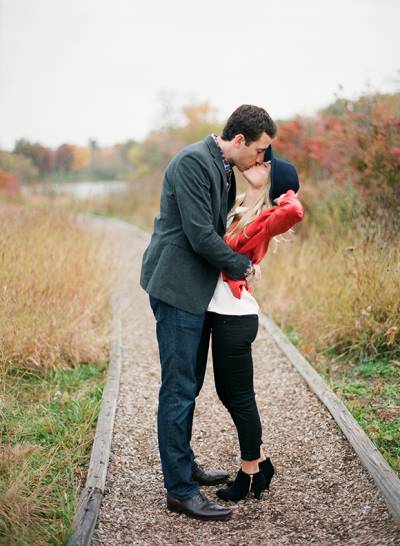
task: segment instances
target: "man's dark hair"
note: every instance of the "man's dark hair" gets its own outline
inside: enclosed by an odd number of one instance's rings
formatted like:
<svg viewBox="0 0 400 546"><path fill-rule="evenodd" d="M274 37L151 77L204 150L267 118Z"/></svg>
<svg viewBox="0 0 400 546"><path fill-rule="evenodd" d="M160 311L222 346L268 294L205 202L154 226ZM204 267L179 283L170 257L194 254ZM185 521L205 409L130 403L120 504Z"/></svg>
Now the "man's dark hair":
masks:
<svg viewBox="0 0 400 546"><path fill-rule="evenodd" d="M277 128L274 122L267 112L263 108L252 105L244 104L237 108L230 116L223 130L222 139L229 141L233 139L238 134L244 134L246 145L248 145L259 138L264 131L272 138L276 137Z"/></svg>

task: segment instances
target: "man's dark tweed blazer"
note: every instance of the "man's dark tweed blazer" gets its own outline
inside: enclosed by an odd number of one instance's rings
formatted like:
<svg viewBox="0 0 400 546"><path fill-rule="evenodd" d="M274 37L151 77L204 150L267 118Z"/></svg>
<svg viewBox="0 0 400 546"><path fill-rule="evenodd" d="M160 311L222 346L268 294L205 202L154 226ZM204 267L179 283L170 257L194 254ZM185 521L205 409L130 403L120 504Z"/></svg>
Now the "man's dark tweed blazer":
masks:
<svg viewBox="0 0 400 546"><path fill-rule="evenodd" d="M194 314L201 314L205 312L214 292L219 273L223 271L230 277L234 279L242 278L249 264L248 258L231 250L223 240L226 228L227 211L232 205L236 196L236 185L233 173L228 196L226 181L226 176L220 151L213 138L209 136L204 140L186 147L173 158L166 169L161 196L160 213L154 223L154 231L150 243L143 256L140 285L151 295L170 305Z"/></svg>

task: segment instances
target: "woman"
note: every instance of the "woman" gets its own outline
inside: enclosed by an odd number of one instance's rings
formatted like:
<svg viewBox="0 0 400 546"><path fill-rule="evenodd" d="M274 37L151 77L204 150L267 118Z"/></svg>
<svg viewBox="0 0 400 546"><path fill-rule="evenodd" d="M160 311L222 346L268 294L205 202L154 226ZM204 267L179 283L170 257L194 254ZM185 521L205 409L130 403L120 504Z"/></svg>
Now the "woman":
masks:
<svg viewBox="0 0 400 546"><path fill-rule="evenodd" d="M241 454L241 467L234 481L224 488L217 491L217 496L224 500L237 501L246 497L250 490L258 500L264 489L268 488L274 473L274 467L262 449L262 429L253 388L253 369L251 347L258 331L258 305L246 280L233 281L222 273L208 308L207 319L212 334L212 349L215 383L218 396L230 413L237 429ZM245 193L238 198L228 219L228 229L225 240L232 249L248 256L257 265L266 254L270 240L275 236L285 232L302 219L303 209L296 195L299 185L296 169L290 163L274 157L271 147L266 155L271 161L243 172L247 185ZM270 207L267 197L278 206ZM271 185L267 184L270 177Z"/></svg>

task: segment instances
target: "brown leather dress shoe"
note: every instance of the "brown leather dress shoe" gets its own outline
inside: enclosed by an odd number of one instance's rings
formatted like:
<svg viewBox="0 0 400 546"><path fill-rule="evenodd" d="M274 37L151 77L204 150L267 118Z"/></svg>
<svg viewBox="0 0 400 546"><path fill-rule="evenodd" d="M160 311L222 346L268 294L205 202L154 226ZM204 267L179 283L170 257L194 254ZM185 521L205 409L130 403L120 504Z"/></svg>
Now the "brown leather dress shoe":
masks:
<svg viewBox="0 0 400 546"><path fill-rule="evenodd" d="M209 499L200 492L196 495L183 501L179 501L168 496L167 497L167 508L171 511L178 513L182 513L190 517L203 520L225 521L229 520L232 514L232 510L229 508L221 506Z"/></svg>
<svg viewBox="0 0 400 546"><path fill-rule="evenodd" d="M201 485L209 486L210 485L215 485L223 483L228 479L229 475L225 470L214 469L206 470L202 466L198 465L192 470L192 478L196 481Z"/></svg>

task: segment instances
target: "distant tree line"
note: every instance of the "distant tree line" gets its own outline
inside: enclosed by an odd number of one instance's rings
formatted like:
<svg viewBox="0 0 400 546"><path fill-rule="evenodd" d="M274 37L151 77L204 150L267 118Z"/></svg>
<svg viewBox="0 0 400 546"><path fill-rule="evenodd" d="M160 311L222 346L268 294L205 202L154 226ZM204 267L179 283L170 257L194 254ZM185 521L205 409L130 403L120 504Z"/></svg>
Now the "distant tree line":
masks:
<svg viewBox="0 0 400 546"><path fill-rule="evenodd" d="M0 188L8 190L17 190L22 184L51 179L77 179L81 177L94 180L99 179L115 179L129 173L132 167L127 158L128 151L136 142L132 140L109 147L100 147L96 140L90 140L87 146L79 146L65 143L54 149L45 146L37 142L32 142L26 139L18 139L12 152L0 150Z"/></svg>

